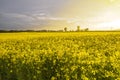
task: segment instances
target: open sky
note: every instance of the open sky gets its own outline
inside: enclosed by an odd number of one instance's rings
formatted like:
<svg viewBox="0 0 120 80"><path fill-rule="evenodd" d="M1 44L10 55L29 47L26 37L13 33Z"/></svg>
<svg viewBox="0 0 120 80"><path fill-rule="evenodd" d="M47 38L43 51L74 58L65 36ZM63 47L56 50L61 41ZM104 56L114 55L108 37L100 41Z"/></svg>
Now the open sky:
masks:
<svg viewBox="0 0 120 80"><path fill-rule="evenodd" d="M88 28L91 30L107 30L116 29L120 29L120 0L0 0L0 29L6 29L4 30L15 29L32 29L36 30L41 29L62 29L65 27L72 30L76 30L77 27L75 26L81 26L81 28Z"/></svg>

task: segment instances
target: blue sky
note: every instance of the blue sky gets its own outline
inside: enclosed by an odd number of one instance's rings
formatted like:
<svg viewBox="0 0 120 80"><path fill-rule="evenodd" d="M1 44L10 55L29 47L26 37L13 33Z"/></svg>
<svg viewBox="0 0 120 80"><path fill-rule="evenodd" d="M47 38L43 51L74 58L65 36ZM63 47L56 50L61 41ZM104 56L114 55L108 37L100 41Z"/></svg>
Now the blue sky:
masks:
<svg viewBox="0 0 120 80"><path fill-rule="evenodd" d="M118 0L0 0L0 29L7 29L5 30L12 29L32 29L36 30L41 29L63 29L64 27L68 27L68 29L72 29L75 30L77 25L81 26L81 28L87 28L87 27L93 30L98 29L102 30L105 29L120 29L120 14L120 5L119 7L120 1Z"/></svg>

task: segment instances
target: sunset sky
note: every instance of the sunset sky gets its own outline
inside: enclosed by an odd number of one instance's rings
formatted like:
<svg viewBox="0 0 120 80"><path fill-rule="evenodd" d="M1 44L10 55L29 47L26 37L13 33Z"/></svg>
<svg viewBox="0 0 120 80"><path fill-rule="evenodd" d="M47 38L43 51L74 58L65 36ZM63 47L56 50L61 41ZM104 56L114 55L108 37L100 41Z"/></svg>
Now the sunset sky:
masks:
<svg viewBox="0 0 120 80"><path fill-rule="evenodd" d="M15 29L32 29L36 30L43 29L51 29L55 30L62 29L65 27L72 30L76 30L76 26L81 26L82 29L87 28L88 28L91 30L107 30L116 29L120 29L120 0L0 0L0 29L6 29L4 30Z"/></svg>

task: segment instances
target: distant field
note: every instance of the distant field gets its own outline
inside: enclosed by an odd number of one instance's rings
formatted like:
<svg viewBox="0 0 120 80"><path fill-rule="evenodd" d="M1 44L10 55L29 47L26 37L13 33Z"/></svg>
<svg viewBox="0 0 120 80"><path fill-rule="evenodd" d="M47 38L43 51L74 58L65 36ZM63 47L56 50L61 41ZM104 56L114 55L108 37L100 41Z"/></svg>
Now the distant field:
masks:
<svg viewBox="0 0 120 80"><path fill-rule="evenodd" d="M113 34L120 35L120 32L14 32L10 33L0 33L0 39L25 39L29 38L42 37L55 36L69 36L67 37L72 36L81 36L94 35L92 36L97 35L112 35Z"/></svg>
<svg viewBox="0 0 120 80"><path fill-rule="evenodd" d="M120 80L120 32L21 32L19 33L0 33L0 80Z"/></svg>

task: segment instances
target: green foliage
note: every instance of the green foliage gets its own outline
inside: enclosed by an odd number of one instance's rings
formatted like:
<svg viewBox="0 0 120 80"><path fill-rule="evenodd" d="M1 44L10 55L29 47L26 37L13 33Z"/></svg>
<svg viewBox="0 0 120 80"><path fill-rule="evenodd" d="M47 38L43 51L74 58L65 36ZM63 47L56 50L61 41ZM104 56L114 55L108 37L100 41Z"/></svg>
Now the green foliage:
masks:
<svg viewBox="0 0 120 80"><path fill-rule="evenodd" d="M7 39L7 38L3 40L1 38L0 45L0 80L119 80L120 78L120 34L119 32L115 33L114 32L108 33L95 33L95 32L91 34L90 32L86 33L81 33L77 32L79 33L60 33L62 34L56 33L39 33L41 34L34 37L33 36L25 37L26 38ZM36 34L38 33L33 33Z"/></svg>

